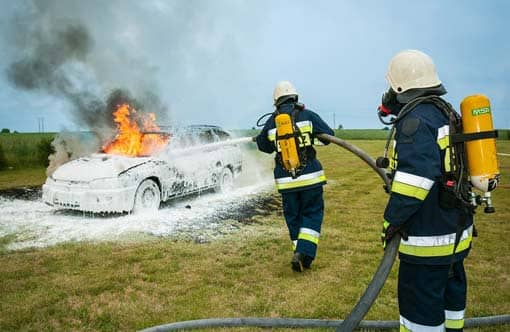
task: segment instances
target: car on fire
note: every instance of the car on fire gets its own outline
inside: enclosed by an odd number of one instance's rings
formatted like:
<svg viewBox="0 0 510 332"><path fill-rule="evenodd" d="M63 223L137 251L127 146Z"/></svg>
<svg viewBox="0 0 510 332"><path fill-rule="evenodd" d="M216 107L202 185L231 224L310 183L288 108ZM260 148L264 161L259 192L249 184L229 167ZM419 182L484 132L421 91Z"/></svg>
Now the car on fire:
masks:
<svg viewBox="0 0 510 332"><path fill-rule="evenodd" d="M136 212L159 209L160 203L171 199L209 190L225 191L231 188L234 180L242 171L242 152L239 145L224 143L232 137L230 133L217 126L196 125L177 130L148 133L154 135L169 135L169 143L160 151L150 156L140 156L134 157L103 153L98 153L70 161L62 165L48 178L43 186L43 201L57 209L74 210L96 213L111 213Z"/></svg>

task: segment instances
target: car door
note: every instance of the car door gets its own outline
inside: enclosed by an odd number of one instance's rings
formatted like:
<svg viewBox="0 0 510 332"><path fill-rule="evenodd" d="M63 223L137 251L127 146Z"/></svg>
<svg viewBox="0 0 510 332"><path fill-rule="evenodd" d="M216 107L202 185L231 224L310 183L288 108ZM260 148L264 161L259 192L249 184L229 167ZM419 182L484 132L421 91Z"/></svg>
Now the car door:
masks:
<svg viewBox="0 0 510 332"><path fill-rule="evenodd" d="M202 189L206 189L213 188L216 184L222 166L221 159L221 147L215 146L209 146L210 144L219 142L219 138L213 127L206 127L201 129L198 134L199 138L199 143L203 148L196 152L200 154L201 163L201 167L196 169L197 174L196 175L197 179L200 179L199 186Z"/></svg>
<svg viewBox="0 0 510 332"><path fill-rule="evenodd" d="M196 160L187 152L187 149L194 144L192 133L185 131L176 131L168 148L162 156L166 163L165 174L161 181L164 183L164 190L166 199L187 195L197 189L193 179L193 171L192 171L196 164Z"/></svg>

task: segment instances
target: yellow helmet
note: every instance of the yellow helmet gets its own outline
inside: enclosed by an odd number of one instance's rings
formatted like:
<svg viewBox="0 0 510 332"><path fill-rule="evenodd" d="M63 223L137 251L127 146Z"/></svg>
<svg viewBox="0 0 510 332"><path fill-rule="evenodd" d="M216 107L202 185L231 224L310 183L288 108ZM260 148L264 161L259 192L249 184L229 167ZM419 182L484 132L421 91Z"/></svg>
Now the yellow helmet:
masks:
<svg viewBox="0 0 510 332"><path fill-rule="evenodd" d="M277 101L282 97L287 96L291 97L295 97L297 101L298 94L296 90L292 84L288 81L281 81L279 82L278 82L274 90L273 95L273 99L274 105L277 105Z"/></svg>
<svg viewBox="0 0 510 332"><path fill-rule="evenodd" d="M405 50L396 54L389 62L386 78L392 89L398 94L402 93L408 90L418 88L427 88L439 86L441 83L437 74L435 66L431 57L421 51L415 50Z"/></svg>

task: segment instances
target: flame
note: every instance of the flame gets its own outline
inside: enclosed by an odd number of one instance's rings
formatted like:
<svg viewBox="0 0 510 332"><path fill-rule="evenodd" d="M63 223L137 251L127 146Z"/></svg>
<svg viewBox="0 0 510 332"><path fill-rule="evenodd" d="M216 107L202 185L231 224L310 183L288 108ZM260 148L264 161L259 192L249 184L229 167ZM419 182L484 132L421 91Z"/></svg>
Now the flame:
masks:
<svg viewBox="0 0 510 332"><path fill-rule="evenodd" d="M140 114L128 104L119 104L114 114L114 121L117 126L117 134L113 140L105 145L102 149L104 153L131 156L148 156L160 151L167 145L170 139L168 135L157 134L162 130L156 125L156 116L152 113L144 114Z"/></svg>

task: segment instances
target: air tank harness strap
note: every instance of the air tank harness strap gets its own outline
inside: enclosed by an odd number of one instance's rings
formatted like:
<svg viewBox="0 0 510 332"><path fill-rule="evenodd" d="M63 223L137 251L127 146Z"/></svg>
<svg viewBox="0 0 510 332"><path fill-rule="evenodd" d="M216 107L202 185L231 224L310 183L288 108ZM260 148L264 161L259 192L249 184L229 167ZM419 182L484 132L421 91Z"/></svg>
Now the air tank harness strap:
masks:
<svg viewBox="0 0 510 332"><path fill-rule="evenodd" d="M451 135L450 139L452 144L458 143L475 140L491 138L497 138L498 136L498 132L497 130L493 130L491 131L486 131L475 133L459 134L455 134Z"/></svg>
<svg viewBox="0 0 510 332"><path fill-rule="evenodd" d="M296 137L296 134L294 133L288 133L290 134L286 134L279 136L277 136L278 141L279 140L283 139L287 139L291 138Z"/></svg>
<svg viewBox="0 0 510 332"><path fill-rule="evenodd" d="M308 147L304 145L305 140L300 128L296 124L297 113L303 109L304 105L299 104L298 106L295 103L291 118L294 129L295 141L296 139L298 157L300 161L300 166L295 174L298 175L303 171L307 164L308 160ZM304 142L301 145L300 142ZM312 143L313 145L313 140Z"/></svg>

